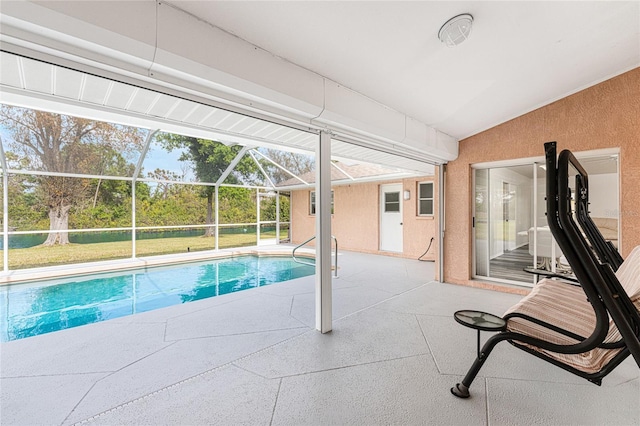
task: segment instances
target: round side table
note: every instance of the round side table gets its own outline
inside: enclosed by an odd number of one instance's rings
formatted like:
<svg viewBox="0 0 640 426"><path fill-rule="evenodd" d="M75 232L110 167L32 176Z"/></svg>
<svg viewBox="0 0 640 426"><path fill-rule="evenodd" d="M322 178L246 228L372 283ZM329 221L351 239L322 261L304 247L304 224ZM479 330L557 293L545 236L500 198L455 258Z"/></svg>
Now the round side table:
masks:
<svg viewBox="0 0 640 426"><path fill-rule="evenodd" d="M460 310L454 313L454 319L459 323L467 327L472 328L477 330L477 353L480 357L480 331L488 331L493 332L504 331L506 328L506 321L498 316L484 312L472 310Z"/></svg>

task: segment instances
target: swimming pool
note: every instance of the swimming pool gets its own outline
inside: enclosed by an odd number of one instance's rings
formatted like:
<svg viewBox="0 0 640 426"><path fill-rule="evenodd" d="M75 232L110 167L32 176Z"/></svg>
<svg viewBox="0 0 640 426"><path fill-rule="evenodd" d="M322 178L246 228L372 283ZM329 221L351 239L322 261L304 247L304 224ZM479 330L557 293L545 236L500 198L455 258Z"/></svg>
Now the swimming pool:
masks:
<svg viewBox="0 0 640 426"><path fill-rule="evenodd" d="M46 282L18 284L0 287L0 341L10 341L170 306L285 281L314 274L314 267L296 263L291 258L275 257L238 256L203 262L185 264L71 278Z"/></svg>

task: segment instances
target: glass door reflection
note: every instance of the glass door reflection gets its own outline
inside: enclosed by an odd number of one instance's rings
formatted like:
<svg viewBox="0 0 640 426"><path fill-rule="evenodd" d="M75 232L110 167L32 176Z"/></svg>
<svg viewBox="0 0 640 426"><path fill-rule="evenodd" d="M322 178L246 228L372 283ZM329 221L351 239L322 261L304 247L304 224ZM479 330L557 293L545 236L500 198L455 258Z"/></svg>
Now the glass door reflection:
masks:
<svg viewBox="0 0 640 426"><path fill-rule="evenodd" d="M475 168L473 176L475 189L473 218L474 252L474 277L527 286L532 286L536 279L534 275L524 272L524 268L538 268L554 272L571 274L571 270L549 229L546 213L546 172L544 163L533 163L503 167ZM600 154L590 156L586 153L580 160L589 174L590 215L606 239L618 247L619 233L619 171L617 154Z"/></svg>

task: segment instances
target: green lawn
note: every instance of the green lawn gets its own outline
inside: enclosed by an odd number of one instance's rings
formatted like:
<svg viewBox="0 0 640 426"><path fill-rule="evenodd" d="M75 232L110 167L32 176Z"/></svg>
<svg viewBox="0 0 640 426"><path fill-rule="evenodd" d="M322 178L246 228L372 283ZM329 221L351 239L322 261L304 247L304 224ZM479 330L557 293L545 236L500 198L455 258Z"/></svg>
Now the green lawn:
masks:
<svg viewBox="0 0 640 426"><path fill-rule="evenodd" d="M9 250L9 266L11 270L96 261L128 258L132 256L132 241L87 244L73 244L49 247L39 246L28 248ZM198 236L190 237L136 240L136 256L140 257L196 251L211 250L215 249L215 238ZM256 233L247 234L223 234L219 236L219 248L229 248L256 245ZM261 239L275 238L275 231L261 233ZM287 238L287 230L281 230L281 238ZM0 266L3 266L3 260L0 256Z"/></svg>

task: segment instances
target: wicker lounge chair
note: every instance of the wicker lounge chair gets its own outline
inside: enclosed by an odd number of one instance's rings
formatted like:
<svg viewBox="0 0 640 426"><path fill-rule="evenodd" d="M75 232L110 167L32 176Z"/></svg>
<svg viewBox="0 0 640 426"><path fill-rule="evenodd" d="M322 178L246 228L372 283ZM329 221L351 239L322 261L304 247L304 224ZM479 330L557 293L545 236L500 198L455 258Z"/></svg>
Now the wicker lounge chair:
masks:
<svg viewBox="0 0 640 426"><path fill-rule="evenodd" d="M571 266L579 285L560 280L544 279L535 285L531 293L507 311L502 318L506 323L504 330L488 339L464 379L450 390L454 395L463 398L469 397L469 387L496 344L504 340L525 351L599 385L603 378L631 354L640 368L640 246L636 247L624 262L613 245L604 239L588 214L588 175L570 151L563 151L556 160L556 142L550 142L545 145L547 173L547 215L550 229Z"/></svg>

